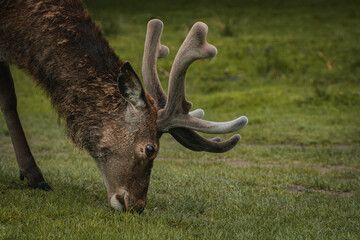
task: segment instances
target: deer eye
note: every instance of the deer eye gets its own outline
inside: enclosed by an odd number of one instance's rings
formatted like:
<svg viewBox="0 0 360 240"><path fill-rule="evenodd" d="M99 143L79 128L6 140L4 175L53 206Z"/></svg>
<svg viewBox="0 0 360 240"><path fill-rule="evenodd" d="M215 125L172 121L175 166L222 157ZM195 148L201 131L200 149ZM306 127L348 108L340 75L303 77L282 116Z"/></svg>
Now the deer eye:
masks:
<svg viewBox="0 0 360 240"><path fill-rule="evenodd" d="M155 148L151 145L149 143L146 147L146 153L147 157L151 157L155 152Z"/></svg>

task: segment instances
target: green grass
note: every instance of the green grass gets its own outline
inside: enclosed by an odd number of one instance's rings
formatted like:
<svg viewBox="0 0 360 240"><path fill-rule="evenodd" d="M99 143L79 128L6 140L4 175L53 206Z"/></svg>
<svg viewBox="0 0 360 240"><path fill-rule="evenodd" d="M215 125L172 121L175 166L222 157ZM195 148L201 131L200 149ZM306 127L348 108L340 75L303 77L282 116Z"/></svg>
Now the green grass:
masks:
<svg viewBox="0 0 360 240"><path fill-rule="evenodd" d="M218 55L214 59L196 62L190 67L187 77L187 99L193 102L195 108L204 108L206 119L222 121L242 115L249 117L249 124L241 130L242 140L236 148L224 154L197 153L183 148L167 134L163 136L159 155L152 173L147 207L142 215L115 212L108 206L106 190L93 160L85 153L75 149L67 139L63 125L58 123L57 115L51 107L50 102L23 72L12 66L18 98L19 113L34 155L53 191L47 192L32 190L18 180L18 171L8 131L0 114L0 239L360 239L360 44L360 4L356 1L191 1L144 1L133 3L126 1L101 1L87 0L86 5L119 56L131 62L136 71L140 74L144 37L147 21L152 18L161 18L165 25L162 43L170 47L171 55L158 61L159 75L165 89L172 60L191 26L196 21L206 22L209 27L208 41L218 47Z"/></svg>

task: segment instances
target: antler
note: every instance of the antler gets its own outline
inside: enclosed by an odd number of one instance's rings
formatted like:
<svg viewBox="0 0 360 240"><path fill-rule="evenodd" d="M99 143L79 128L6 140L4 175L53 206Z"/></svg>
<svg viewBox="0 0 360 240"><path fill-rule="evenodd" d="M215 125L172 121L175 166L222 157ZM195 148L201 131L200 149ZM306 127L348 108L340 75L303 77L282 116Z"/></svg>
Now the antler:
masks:
<svg viewBox="0 0 360 240"><path fill-rule="evenodd" d="M160 20L151 20L148 25L143 61L143 76L146 88L155 100L159 109L157 123L159 132L170 132L176 140L189 149L197 151L220 152L228 151L236 145L240 139L240 135L236 134L227 141L221 142L221 138L206 139L197 134L194 130L200 131L206 133L227 133L236 131L243 127L247 124L247 118L243 116L232 121L219 123L200 119L204 116L204 112L201 108L191 112L188 112L193 105L185 99L185 80L186 72L191 63L198 59L214 57L217 52L216 48L206 42L206 36L208 29L206 24L199 22L194 25L180 48L175 58L170 74L168 94L168 99L161 86L156 70L156 58L168 55L168 48L160 44L160 37L162 32L163 24Z"/></svg>
<svg viewBox="0 0 360 240"><path fill-rule="evenodd" d="M148 22L147 31L146 37L143 58L142 73L144 82L147 90L150 94L155 100L158 108L162 108L165 106L167 99L166 95L163 90L158 76L156 68L157 64L157 58L161 58L167 56L169 53L169 48L165 46L160 44L160 39L163 27L163 23L159 20L154 19Z"/></svg>

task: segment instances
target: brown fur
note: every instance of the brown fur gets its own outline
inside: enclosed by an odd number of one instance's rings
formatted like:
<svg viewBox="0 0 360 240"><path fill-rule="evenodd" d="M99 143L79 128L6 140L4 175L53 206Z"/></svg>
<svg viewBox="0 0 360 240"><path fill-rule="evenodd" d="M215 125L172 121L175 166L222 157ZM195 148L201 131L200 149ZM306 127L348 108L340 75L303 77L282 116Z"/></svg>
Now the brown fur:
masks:
<svg viewBox="0 0 360 240"><path fill-rule="evenodd" d="M117 76L122 63L109 47L107 41L102 37L98 28L91 20L89 15L80 2L75 0L61 1L44 0L36 2L32 0L16 1L11 0L2 2L0 16L0 21L3 25L0 29L0 49L6 49L5 56L8 63L17 65L33 76L49 95L60 116L66 119L69 135L76 144L88 147L96 142L97 134L96 129L105 117L108 117L122 105L123 101L117 88ZM4 7L5 2L12 2Z"/></svg>
<svg viewBox="0 0 360 240"><path fill-rule="evenodd" d="M80 0L0 0L0 61L17 65L35 78L37 83L46 91L60 116L65 119L69 135L75 144L85 148L96 160L100 170L111 185L108 189L109 195L117 193L117 189L125 186L126 190L132 194L127 195L128 206L144 206L153 159L148 159L141 154L147 144L153 144L158 151L158 138L156 127L157 110L152 98L146 94L147 106L134 112L128 105L118 90L117 79L123 62L115 54L101 34L98 27L93 23L88 13L83 7ZM135 119L135 123L127 120L127 114Z"/></svg>

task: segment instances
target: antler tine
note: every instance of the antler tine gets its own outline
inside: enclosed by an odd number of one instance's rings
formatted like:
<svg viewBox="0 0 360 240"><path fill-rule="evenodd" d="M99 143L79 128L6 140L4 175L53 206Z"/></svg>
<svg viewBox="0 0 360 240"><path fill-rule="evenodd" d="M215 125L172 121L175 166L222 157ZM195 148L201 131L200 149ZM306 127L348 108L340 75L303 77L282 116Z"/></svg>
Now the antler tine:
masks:
<svg viewBox="0 0 360 240"><path fill-rule="evenodd" d="M243 116L231 121L225 122L215 122L203 120L190 115L180 114L170 119L169 119L167 123L163 123L162 120L158 120L158 129L161 124L161 132L168 132L171 128L184 127L198 131L206 133L216 134L229 133L234 132L242 128L247 125L248 121L247 117Z"/></svg>
<svg viewBox="0 0 360 240"><path fill-rule="evenodd" d="M188 113L193 117L200 119L202 119L204 117L204 113L205 114L203 109L197 109Z"/></svg>
<svg viewBox="0 0 360 240"><path fill-rule="evenodd" d="M167 100L166 94L162 88L157 72L156 65L157 67L157 58L161 58L167 56L169 53L169 48L165 46L160 43L160 38L162 33L163 25L162 20L154 19L149 21L147 26L147 30L145 43L144 50L142 70L143 79L147 90L153 98L154 98L159 109L164 108Z"/></svg>
<svg viewBox="0 0 360 240"><path fill-rule="evenodd" d="M217 49L211 45L206 42L206 37L208 30L207 25L201 22L196 22L193 26L187 36L177 53L170 73L169 85L168 94L168 99L167 103L165 107L165 111L161 115L166 118L173 113L181 113L185 114L189 111L193 104L185 99L185 78L186 72L191 63L198 59L214 57L217 53Z"/></svg>
<svg viewBox="0 0 360 240"><path fill-rule="evenodd" d="M172 136L181 144L185 147L191 150L196 151L203 151L215 153L222 153L231 150L238 143L240 139L240 135L236 134L229 139L225 141L221 141L220 137L213 138L209 140L201 136L194 131L189 129L181 128L174 128L169 131Z"/></svg>

